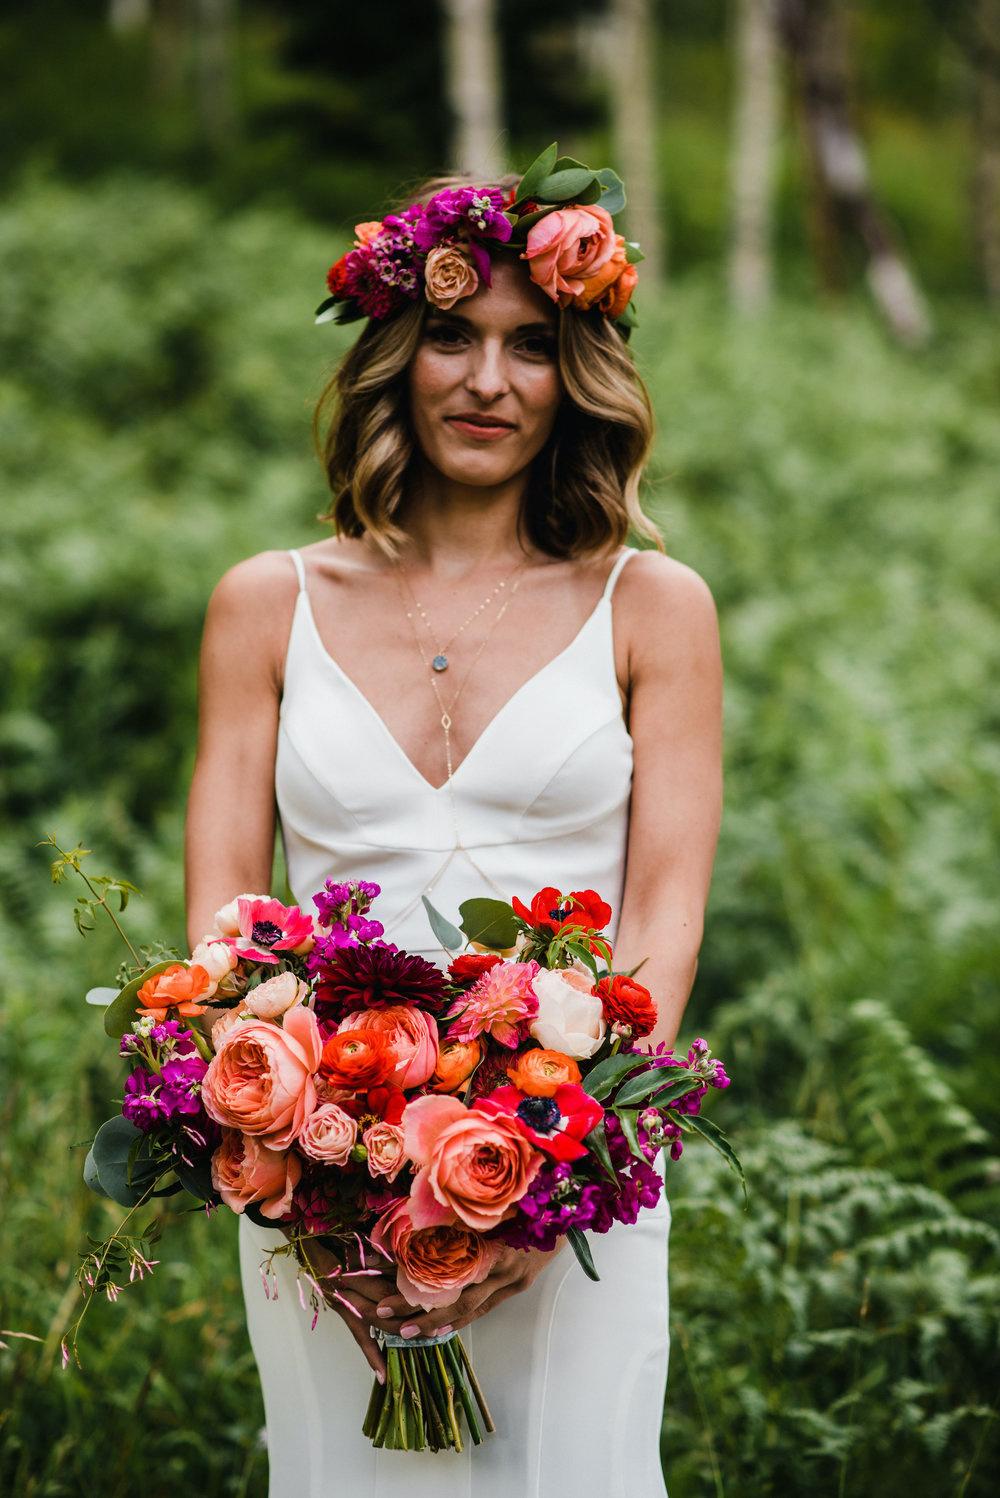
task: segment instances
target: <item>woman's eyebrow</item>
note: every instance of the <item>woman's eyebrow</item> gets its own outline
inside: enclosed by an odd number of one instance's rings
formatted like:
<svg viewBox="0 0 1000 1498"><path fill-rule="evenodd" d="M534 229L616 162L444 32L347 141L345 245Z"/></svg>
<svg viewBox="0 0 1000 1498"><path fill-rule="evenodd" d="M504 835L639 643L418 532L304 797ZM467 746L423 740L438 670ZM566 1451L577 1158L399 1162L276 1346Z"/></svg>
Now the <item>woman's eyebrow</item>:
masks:
<svg viewBox="0 0 1000 1498"><path fill-rule="evenodd" d="M475 324L470 319L446 309L435 309L428 312L428 319L457 324L469 328L474 328ZM555 324L547 321L536 321L519 325L512 331L519 332L536 332L555 333Z"/></svg>

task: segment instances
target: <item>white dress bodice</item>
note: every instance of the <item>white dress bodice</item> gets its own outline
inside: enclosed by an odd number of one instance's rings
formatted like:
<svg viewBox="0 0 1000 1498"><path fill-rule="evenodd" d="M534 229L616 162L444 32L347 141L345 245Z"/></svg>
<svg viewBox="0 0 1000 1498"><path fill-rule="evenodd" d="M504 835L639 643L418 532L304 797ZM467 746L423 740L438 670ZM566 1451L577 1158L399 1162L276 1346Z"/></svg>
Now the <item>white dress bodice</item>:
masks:
<svg viewBox="0 0 1000 1498"><path fill-rule="evenodd" d="M417 770L366 697L327 651L315 625L301 555L291 552L300 581L286 657L275 776L279 821L290 888L304 910L326 879L364 878L379 883L383 893L372 913L384 923L387 937L406 949L441 958L420 896L424 894L453 922L461 901L482 894L528 901L538 888L595 889L612 905L611 938L617 926L624 874L632 769L632 742L623 719L615 666L612 597L617 577L635 549L626 546L612 567L602 597L569 645L520 687L492 719L453 774L451 786L434 787Z"/></svg>

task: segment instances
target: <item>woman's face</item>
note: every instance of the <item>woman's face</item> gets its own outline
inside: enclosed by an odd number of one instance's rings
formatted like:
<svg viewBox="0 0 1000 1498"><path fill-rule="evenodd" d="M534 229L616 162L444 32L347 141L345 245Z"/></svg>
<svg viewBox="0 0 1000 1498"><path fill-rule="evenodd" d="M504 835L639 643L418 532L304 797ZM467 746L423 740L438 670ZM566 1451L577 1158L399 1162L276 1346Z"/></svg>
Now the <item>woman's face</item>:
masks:
<svg viewBox="0 0 1000 1498"><path fill-rule="evenodd" d="M523 264L499 254L491 262L492 287L483 285L448 311L429 307L421 339L409 368L410 413L416 440L427 461L448 478L459 483L485 486L501 484L527 466L545 444L553 427L562 396L557 354L557 312L553 303L530 279Z"/></svg>

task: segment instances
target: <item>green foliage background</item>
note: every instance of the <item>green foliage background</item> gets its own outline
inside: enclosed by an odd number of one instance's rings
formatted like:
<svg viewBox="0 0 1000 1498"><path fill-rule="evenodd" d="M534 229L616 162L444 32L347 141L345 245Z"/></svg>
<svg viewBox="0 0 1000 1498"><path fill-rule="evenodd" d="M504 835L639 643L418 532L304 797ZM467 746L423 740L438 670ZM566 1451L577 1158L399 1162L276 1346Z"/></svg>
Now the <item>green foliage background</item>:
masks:
<svg viewBox="0 0 1000 1498"><path fill-rule="evenodd" d="M749 1165L751 1212L715 1156L693 1145L673 1172L671 1380L662 1444L672 1498L717 1494L985 1495L997 1475L999 1080L995 1043L998 625L995 594L1000 355L995 314L940 295L936 341L916 356L889 346L860 296L825 308L790 290L760 322L734 323L699 252L718 243L719 201L696 163L718 161L718 139L681 108L668 125L691 265L657 307L642 302L633 346L656 403L661 438L645 496L671 551L705 575L719 603L726 668L727 804L700 970L684 1037L707 1033L736 1080L712 1108ZM244 555L314 539L324 492L308 443L312 399L350 331L311 326L325 268L342 247L288 201L235 202L150 171L148 161L74 185L41 165L23 171L0 209L0 431L6 504L0 567L0 791L6 833L0 849L0 1202L0 1490L19 1495L264 1494L260 1399L241 1317L232 1220L172 1223L154 1279L90 1314L79 1371L59 1371L58 1342L72 1315L76 1253L113 1218L79 1181L85 1146L121 1083L96 1016L81 999L119 960L105 932L81 942L35 842L54 829L145 891L127 913L136 938L182 941L181 828L194 739L196 653L206 598L222 570ZM954 262L953 204L910 170L920 145L900 121L881 137L900 199L940 228L941 285ZM943 180L948 147L921 158ZM719 83L706 51L705 88Z"/></svg>

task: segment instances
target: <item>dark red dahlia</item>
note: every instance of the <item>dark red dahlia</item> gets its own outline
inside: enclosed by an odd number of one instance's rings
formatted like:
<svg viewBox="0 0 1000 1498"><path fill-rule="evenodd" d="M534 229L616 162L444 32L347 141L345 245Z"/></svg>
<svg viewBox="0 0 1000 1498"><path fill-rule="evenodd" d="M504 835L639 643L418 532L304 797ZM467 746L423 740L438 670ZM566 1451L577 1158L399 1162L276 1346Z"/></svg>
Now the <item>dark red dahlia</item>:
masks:
<svg viewBox="0 0 1000 1498"><path fill-rule="evenodd" d="M444 977L441 971L425 959L385 945L343 946L323 964L316 992L316 1009L318 1017L325 1020L341 1018L360 1009L404 1005L415 1005L435 1013L443 1007L446 998Z"/></svg>

